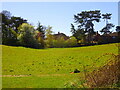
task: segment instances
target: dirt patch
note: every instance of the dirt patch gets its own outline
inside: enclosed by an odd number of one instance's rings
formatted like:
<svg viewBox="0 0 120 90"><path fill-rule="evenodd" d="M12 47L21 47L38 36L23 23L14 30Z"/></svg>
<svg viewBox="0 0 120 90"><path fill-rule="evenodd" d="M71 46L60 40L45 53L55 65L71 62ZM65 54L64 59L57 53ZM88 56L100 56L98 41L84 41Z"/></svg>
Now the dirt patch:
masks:
<svg viewBox="0 0 120 90"><path fill-rule="evenodd" d="M66 76L68 74L38 74L40 75L36 75L36 77L40 77L49 76ZM0 75L0 77L31 77L33 75ZM34 74L34 76L35 76L35 75Z"/></svg>
<svg viewBox="0 0 120 90"><path fill-rule="evenodd" d="M1 75L0 77L29 77L31 75Z"/></svg>

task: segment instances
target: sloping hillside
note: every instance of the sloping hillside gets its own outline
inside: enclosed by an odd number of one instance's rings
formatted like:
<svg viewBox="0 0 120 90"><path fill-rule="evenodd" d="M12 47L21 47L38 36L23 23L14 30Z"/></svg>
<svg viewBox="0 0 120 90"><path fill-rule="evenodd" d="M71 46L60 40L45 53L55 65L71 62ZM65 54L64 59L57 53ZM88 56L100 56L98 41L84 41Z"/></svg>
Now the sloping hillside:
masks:
<svg viewBox="0 0 120 90"><path fill-rule="evenodd" d="M112 58L111 54L118 54L118 49L117 45L119 44L107 44L105 45L99 45L86 47L68 48L60 48L40 49L35 49L20 47L16 47L6 46L2 45L2 62L3 68L2 66L3 80L3 88L7 88L12 87L17 88L15 87L22 88L28 87L27 88L31 87L34 88L45 88L43 87L53 88L66 87L66 83L73 80L78 79L78 76L84 77L83 75L84 70L83 67L84 65L89 72L90 72L97 69L101 66L103 66ZM72 74L69 72L73 72L76 68L77 69L81 72L76 74Z"/></svg>

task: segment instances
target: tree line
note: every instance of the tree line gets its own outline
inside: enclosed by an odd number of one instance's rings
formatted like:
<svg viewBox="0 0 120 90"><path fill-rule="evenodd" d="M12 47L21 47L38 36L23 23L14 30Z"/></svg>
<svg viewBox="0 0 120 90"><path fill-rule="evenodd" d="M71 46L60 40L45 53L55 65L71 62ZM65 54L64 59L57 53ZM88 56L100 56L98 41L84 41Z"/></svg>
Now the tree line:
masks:
<svg viewBox="0 0 120 90"><path fill-rule="evenodd" d="M81 11L83 12L76 14L78 15L74 15L74 18L75 22L73 23L77 24L77 28L76 29L74 24L71 24L71 31L73 36L76 37L77 41L81 42L79 43L88 44L93 44L93 41L96 41L96 43L109 43L111 41L112 37L108 37L110 36L108 35L112 33L111 29L116 26L114 25L113 24L108 22L109 19L110 21L112 14L109 13L101 14L100 10L96 10L94 11ZM95 22L99 23L101 20L102 19L105 21L105 25L101 30L95 31L94 26L95 26L93 22ZM119 32L120 28L120 26L117 26L116 28L116 32ZM116 42L120 39L118 36L115 40L116 40ZM98 37L95 37L95 35L97 36L96 34L100 35L98 39ZM101 35L97 32L100 31L102 35Z"/></svg>
<svg viewBox="0 0 120 90"><path fill-rule="evenodd" d="M27 22L27 20L20 17L18 17L12 16L10 12L5 10L0 13L2 16L2 24L1 22L2 30L2 44L4 45L17 46L21 46L33 48L44 48L49 47L47 48L51 47L49 48L58 47L70 47L75 46L77 45L77 41L75 37L72 37L72 36L66 39L64 38L68 37L64 34L62 32L59 36L59 33L57 36L53 33L52 28L51 26L47 26L47 27L43 25L42 26L40 22L38 22L38 25L36 29L33 25L32 25Z"/></svg>
<svg viewBox="0 0 120 90"><path fill-rule="evenodd" d="M21 46L33 48L44 48L48 47L52 48L57 47L70 47L79 46L80 44L84 44L84 45L88 44L92 44L94 40L93 41L93 37L96 33L94 27L94 23L92 22L100 22L101 17L102 18L106 20L106 26L102 29L101 30L102 34L106 36L111 33L110 30L110 29L115 26L113 24L108 22L108 19L111 19L111 14L105 13L107 14L102 14L102 17L99 10L91 11L83 11L74 16L75 23L77 24L77 29L74 24L71 24L71 28L72 36L69 36L69 37L62 33L54 34L51 26L47 26L47 27L43 25L42 26L40 22L39 21L36 29L33 25L29 24L27 20L20 17L12 16L10 12L5 10L3 10L0 14L2 17L2 21L0 25L0 29L2 26L2 44L6 45L15 46ZM117 33L118 31L119 33L120 28L118 25L116 28Z"/></svg>

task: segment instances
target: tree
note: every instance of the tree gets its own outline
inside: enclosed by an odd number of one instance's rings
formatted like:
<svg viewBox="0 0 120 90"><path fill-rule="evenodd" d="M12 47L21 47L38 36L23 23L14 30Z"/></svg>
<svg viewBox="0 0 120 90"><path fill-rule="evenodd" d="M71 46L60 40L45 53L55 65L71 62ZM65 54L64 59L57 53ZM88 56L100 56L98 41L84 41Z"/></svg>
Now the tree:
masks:
<svg viewBox="0 0 120 90"><path fill-rule="evenodd" d="M35 31L35 38L38 42L39 43L41 48L44 48L45 46L44 40L42 36L41 32L40 32L36 30Z"/></svg>
<svg viewBox="0 0 120 90"><path fill-rule="evenodd" d="M63 36L59 37L57 39L53 39L53 47L60 48L68 47L66 45L66 44L65 40Z"/></svg>
<svg viewBox="0 0 120 90"><path fill-rule="evenodd" d="M120 42L120 26L116 26L116 32L118 32L118 42Z"/></svg>
<svg viewBox="0 0 120 90"><path fill-rule="evenodd" d="M52 40L53 43L53 47L57 48L61 48L70 47L77 46L77 39L76 38L72 36L68 39L67 40L63 38L65 37L61 36L57 38L53 38L53 42Z"/></svg>
<svg viewBox="0 0 120 90"><path fill-rule="evenodd" d="M89 44L92 40L92 35L96 34L95 33L94 30L94 26L93 21L99 22L101 17L100 14L101 16L100 10L96 10L94 11L81 11L83 12L76 14L78 15L74 15L75 23L79 24L78 25L78 28L80 28L80 30L84 30L87 35L88 35L87 40L88 38L88 42Z"/></svg>
<svg viewBox="0 0 120 90"><path fill-rule="evenodd" d="M1 13L1 14L6 16L6 20L11 18L11 13L9 11L5 10L4 9Z"/></svg>
<svg viewBox="0 0 120 90"><path fill-rule="evenodd" d="M77 46L77 39L73 36L71 36L68 40L64 41L66 42L66 47L70 47Z"/></svg>
<svg viewBox="0 0 120 90"><path fill-rule="evenodd" d="M116 32L120 32L120 26L116 26Z"/></svg>
<svg viewBox="0 0 120 90"><path fill-rule="evenodd" d="M41 36L44 40L45 36L45 31L46 27L44 27L44 26L39 23L41 22L38 22L38 25L36 30L38 30L41 34Z"/></svg>
<svg viewBox="0 0 120 90"><path fill-rule="evenodd" d="M52 27L50 26L48 26L45 32L46 40L45 39L46 47L53 47L53 40L54 38L52 34L53 34Z"/></svg>
<svg viewBox="0 0 120 90"><path fill-rule="evenodd" d="M2 43L2 16L0 12L0 46Z"/></svg>
<svg viewBox="0 0 120 90"><path fill-rule="evenodd" d="M2 18L2 44L9 45L16 45L17 43L17 33L11 28L10 23L11 17L11 13L8 11L3 11L1 12Z"/></svg>
<svg viewBox="0 0 120 90"><path fill-rule="evenodd" d="M107 13L106 14L102 14L103 18L102 19L106 20L106 26L108 23L108 19L111 19L111 15L113 14Z"/></svg>
<svg viewBox="0 0 120 90"><path fill-rule="evenodd" d="M105 13L107 14L102 14L103 18L102 16L102 19L106 20L106 25L105 26L100 32L104 34L105 35L109 34L110 33L111 33L110 29L115 26L111 23L108 23L108 19L111 19L111 15L113 14Z"/></svg>
<svg viewBox="0 0 120 90"><path fill-rule="evenodd" d="M85 40L85 33L84 29L82 29L78 28L77 31L72 23L71 25L71 29L72 35L73 36L77 39L78 44L80 40L86 41Z"/></svg>
<svg viewBox="0 0 120 90"><path fill-rule="evenodd" d="M19 30L18 34L19 32L18 39L19 41L22 46L34 48L40 48L40 46L36 39L35 40L34 33L34 29L32 25L25 23L24 23L17 29Z"/></svg>
<svg viewBox="0 0 120 90"><path fill-rule="evenodd" d="M10 20L10 24L9 22L11 28L17 33L18 32L18 28L21 24L22 26L22 23L27 23L27 20L23 19L24 18L12 16Z"/></svg>
<svg viewBox="0 0 120 90"><path fill-rule="evenodd" d="M1 13L2 17L2 40L3 38L2 43L5 44L7 43L7 40L5 39L10 38L8 37L9 35L8 27L9 29L8 25L9 19L11 16L10 17L10 12L6 11L2 11ZM9 12L9 16L8 14Z"/></svg>
<svg viewBox="0 0 120 90"><path fill-rule="evenodd" d="M100 32L104 34L105 35L109 34L110 33L111 33L110 29L115 26L111 23L108 23Z"/></svg>
<svg viewBox="0 0 120 90"><path fill-rule="evenodd" d="M71 31L73 35L76 33L75 27L72 23L71 25Z"/></svg>
<svg viewBox="0 0 120 90"><path fill-rule="evenodd" d="M44 43L45 35L45 31L46 27L40 24L40 22L38 22L38 25L35 33L35 37L38 41L42 49L43 48L45 47L45 41Z"/></svg>
<svg viewBox="0 0 120 90"><path fill-rule="evenodd" d="M71 24L71 31L73 35L77 40L78 41L84 39L85 34L84 30L79 28L76 30L73 24Z"/></svg>
<svg viewBox="0 0 120 90"><path fill-rule="evenodd" d="M2 18L2 44L9 45L18 45L17 42L18 40L17 39L18 27L23 23L27 23L27 20L22 19L21 17L15 17L10 15L12 14L8 11L5 10L1 12Z"/></svg>

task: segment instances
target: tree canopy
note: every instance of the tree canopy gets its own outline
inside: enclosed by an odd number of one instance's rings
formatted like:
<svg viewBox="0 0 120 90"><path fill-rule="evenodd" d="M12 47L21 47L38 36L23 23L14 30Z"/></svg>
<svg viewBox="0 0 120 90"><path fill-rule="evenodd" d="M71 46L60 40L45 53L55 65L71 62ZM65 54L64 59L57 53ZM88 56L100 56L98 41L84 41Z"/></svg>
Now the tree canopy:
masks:
<svg viewBox="0 0 120 90"><path fill-rule="evenodd" d="M78 15L74 15L75 24L76 22L78 25L78 29L76 30L79 30L79 33L81 29L82 31L80 32L83 32L84 29L84 32L88 35L87 40L89 43L92 39L91 40L92 35L94 35L95 34L93 21L98 22L100 22L101 15L100 10L97 10L93 11L81 11L83 12L76 14Z"/></svg>

